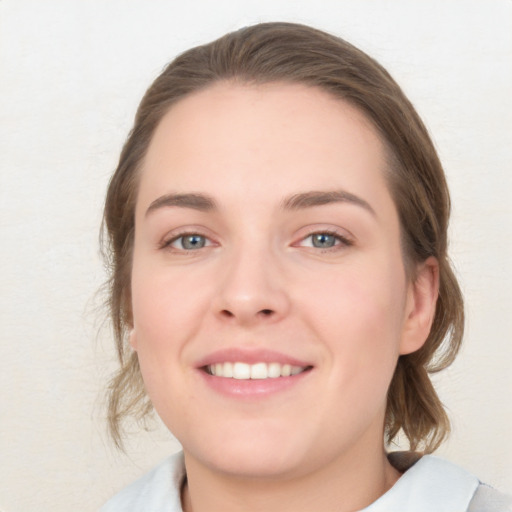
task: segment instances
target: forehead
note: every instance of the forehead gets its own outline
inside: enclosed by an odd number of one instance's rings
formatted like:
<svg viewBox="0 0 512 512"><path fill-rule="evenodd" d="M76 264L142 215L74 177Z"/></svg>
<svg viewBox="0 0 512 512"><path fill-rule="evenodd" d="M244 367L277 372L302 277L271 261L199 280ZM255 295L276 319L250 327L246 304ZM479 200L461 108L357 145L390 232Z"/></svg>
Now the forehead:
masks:
<svg viewBox="0 0 512 512"><path fill-rule="evenodd" d="M259 189L266 198L284 191L290 194L311 190L347 189L354 193L360 193L362 184L372 185L375 191L387 187L384 178L386 163L384 147L374 127L358 109L318 88L298 84L276 83L259 85L228 83L220 83L184 98L175 104L163 118L156 130L143 163L139 197L144 203L165 192L187 192L207 189L210 194L239 194L244 188L256 193ZM366 194L372 195L371 190L365 190Z"/></svg>

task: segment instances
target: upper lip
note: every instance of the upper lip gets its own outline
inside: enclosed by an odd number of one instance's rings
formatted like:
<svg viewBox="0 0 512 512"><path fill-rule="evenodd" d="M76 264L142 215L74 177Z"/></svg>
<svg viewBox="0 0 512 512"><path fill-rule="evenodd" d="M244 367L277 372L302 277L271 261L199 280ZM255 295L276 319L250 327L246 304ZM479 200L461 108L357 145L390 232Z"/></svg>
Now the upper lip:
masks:
<svg viewBox="0 0 512 512"><path fill-rule="evenodd" d="M198 368L225 362L240 362L248 364L265 363L269 363L276 362L282 364L289 364L293 366L308 367L313 365L309 362L274 350L260 349L243 349L234 347L215 351L200 359L197 363Z"/></svg>

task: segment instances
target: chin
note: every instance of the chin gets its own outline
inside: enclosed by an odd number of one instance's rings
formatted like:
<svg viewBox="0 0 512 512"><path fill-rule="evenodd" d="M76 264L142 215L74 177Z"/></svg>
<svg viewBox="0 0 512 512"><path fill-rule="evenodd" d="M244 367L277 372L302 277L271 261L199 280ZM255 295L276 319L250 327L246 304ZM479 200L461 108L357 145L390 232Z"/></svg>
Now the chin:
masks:
<svg viewBox="0 0 512 512"><path fill-rule="evenodd" d="M301 449L304 445L295 441L289 434L264 432L261 428L259 431L248 429L235 435L225 434L218 436L208 436L208 444L196 443L189 445L185 442L182 443L186 457L191 457L201 464L216 472L233 475L242 478L273 478L284 477L294 474L302 466L305 456Z"/></svg>
<svg viewBox="0 0 512 512"><path fill-rule="evenodd" d="M262 450L246 449L234 453L230 449L230 454L221 456L223 457L215 456L205 463L214 471L235 476L238 478L259 479L277 479L290 477L296 474L301 466L300 462L296 456L288 457L283 454L278 454L270 452L262 453Z"/></svg>

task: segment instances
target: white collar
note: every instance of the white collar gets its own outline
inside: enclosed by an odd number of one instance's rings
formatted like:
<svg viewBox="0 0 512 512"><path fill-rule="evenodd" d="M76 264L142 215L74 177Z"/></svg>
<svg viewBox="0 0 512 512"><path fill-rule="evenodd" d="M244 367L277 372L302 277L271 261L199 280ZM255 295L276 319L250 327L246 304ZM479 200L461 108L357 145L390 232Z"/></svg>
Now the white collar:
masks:
<svg viewBox="0 0 512 512"><path fill-rule="evenodd" d="M477 478L452 463L434 456L425 455L406 471L393 487L376 501L360 512L465 512L479 483ZM181 512L180 491L185 474L183 453L179 452L169 458L160 465L114 497L99 512Z"/></svg>
<svg viewBox="0 0 512 512"><path fill-rule="evenodd" d="M432 455L425 455L409 469L400 478L391 489L361 512L399 512L403 511L426 512L465 512L479 484L479 480L474 476L461 468L447 461Z"/></svg>

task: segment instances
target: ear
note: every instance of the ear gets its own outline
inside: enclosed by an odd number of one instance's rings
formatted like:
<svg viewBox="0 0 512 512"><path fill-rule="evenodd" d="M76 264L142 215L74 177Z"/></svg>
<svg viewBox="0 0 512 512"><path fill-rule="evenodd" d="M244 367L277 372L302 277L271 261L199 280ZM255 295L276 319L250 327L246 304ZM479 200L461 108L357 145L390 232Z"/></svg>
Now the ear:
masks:
<svg viewBox="0 0 512 512"><path fill-rule="evenodd" d="M132 328L129 333L129 343L131 347L134 351L137 351L137 341L136 337L135 330L136 329Z"/></svg>
<svg viewBox="0 0 512 512"><path fill-rule="evenodd" d="M439 265L436 257L430 257L424 262L418 265L416 272L414 281L409 283L402 338L400 346L400 355L408 354L420 349L425 342L430 332L434 317L436 308L436 304L439 291Z"/></svg>

